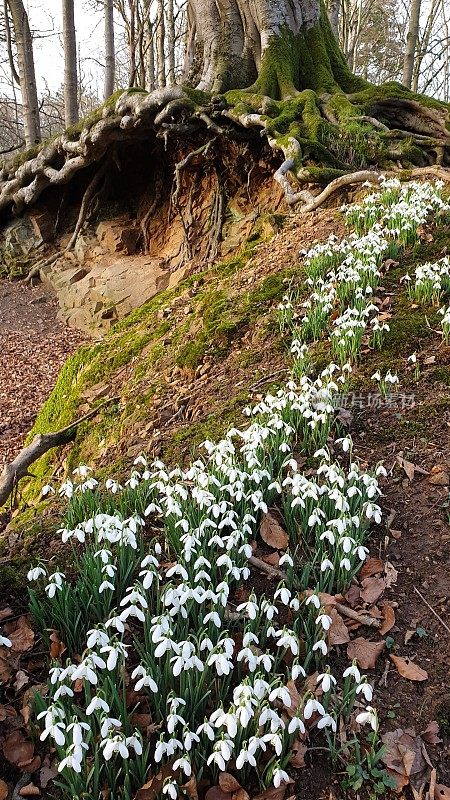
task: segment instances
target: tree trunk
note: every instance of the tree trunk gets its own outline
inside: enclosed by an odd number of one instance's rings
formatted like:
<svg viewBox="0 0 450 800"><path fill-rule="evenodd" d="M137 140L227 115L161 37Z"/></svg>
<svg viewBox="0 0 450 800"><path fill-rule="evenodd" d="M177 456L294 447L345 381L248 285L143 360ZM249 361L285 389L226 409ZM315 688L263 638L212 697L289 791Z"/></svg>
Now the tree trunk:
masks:
<svg viewBox="0 0 450 800"><path fill-rule="evenodd" d="M78 104L77 58L76 41L76 35L74 19L74 0L62 0L63 37L64 47L64 104L65 126L68 127L76 123L79 119Z"/></svg>
<svg viewBox="0 0 450 800"><path fill-rule="evenodd" d="M113 0L105 0L104 32L105 54L104 94L105 101L114 92L115 67L115 54L114 31L114 15Z"/></svg>
<svg viewBox="0 0 450 800"><path fill-rule="evenodd" d="M414 62L418 38L421 4L421 0L411 0L411 7L409 25L406 44L403 68L403 76L402 81L403 85L409 89L411 89L414 66Z"/></svg>
<svg viewBox="0 0 450 800"><path fill-rule="evenodd" d="M165 23L164 0L158 0L157 4L156 37L157 72L157 78L158 88L162 88L166 86L165 44Z"/></svg>
<svg viewBox="0 0 450 800"><path fill-rule="evenodd" d="M174 7L174 0L166 0L167 38L168 63L167 78L168 85L171 86L175 84L175 30Z"/></svg>
<svg viewBox="0 0 450 800"><path fill-rule="evenodd" d="M24 126L25 142L29 146L39 143L41 138L39 112L33 52L33 46L28 17L22 0L7 0L12 18L15 36L19 68L20 85L22 98L22 110Z"/></svg>
<svg viewBox="0 0 450 800"><path fill-rule="evenodd" d="M136 7L135 0L130 0L130 16L128 32L129 42L129 74L128 85L130 89L135 85L137 69L136 58L136 49L137 45L136 36Z"/></svg>
<svg viewBox="0 0 450 800"><path fill-rule="evenodd" d="M320 0L216 0L188 0L188 43L185 73L194 78L198 89L217 93L254 83L256 91L274 98L290 96L305 88L332 92L338 89L349 90L361 88L363 82L355 78L351 73L333 35L327 15Z"/></svg>
<svg viewBox="0 0 450 800"><path fill-rule="evenodd" d="M331 27L336 40L339 40L339 28L340 14L341 0L329 0L327 9Z"/></svg>

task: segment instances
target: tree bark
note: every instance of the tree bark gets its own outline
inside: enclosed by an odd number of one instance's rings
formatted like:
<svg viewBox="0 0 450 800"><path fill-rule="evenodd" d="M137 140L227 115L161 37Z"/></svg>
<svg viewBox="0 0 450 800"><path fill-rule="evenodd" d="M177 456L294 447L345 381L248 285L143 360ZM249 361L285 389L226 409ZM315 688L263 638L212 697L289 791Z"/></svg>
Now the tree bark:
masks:
<svg viewBox="0 0 450 800"><path fill-rule="evenodd" d="M74 0L62 0L63 39L64 45L64 104L65 126L68 127L78 122L79 117L78 106L77 54L76 43L76 35L74 17Z"/></svg>
<svg viewBox="0 0 450 800"><path fill-rule="evenodd" d="M22 110L24 125L25 141L28 147L40 142L41 138L39 111L34 62L33 45L28 17L22 0L7 0L11 14L15 36L15 41L17 50L21 93L22 97Z"/></svg>
<svg viewBox="0 0 450 800"><path fill-rule="evenodd" d="M403 74L402 81L403 85L409 89L411 88L414 68L414 63L417 44L419 31L419 26L421 6L421 0L411 0L411 4L410 17L405 52L403 67Z"/></svg>
<svg viewBox="0 0 450 800"><path fill-rule="evenodd" d="M345 90L356 84L333 35L328 18L320 0L207 0L188 0L188 46L184 73L194 78L198 89L217 93L247 85L255 80L255 89L276 99L292 95L304 88L325 91Z"/></svg>
<svg viewBox="0 0 450 800"><path fill-rule="evenodd" d="M105 54L104 94L104 100L108 99L114 91L115 67L115 53L114 30L114 13L113 0L105 0L104 11L104 32Z"/></svg>
<svg viewBox="0 0 450 800"><path fill-rule="evenodd" d="M340 14L341 0L329 0L328 5L328 14L330 22L331 27L336 40L339 40L339 28Z"/></svg>
<svg viewBox="0 0 450 800"><path fill-rule="evenodd" d="M166 0L167 39L167 60L168 64L167 75L167 82L169 86L175 85L175 29L174 6L174 0Z"/></svg>
<svg viewBox="0 0 450 800"><path fill-rule="evenodd" d="M157 80L158 88L164 88L166 84L165 45L165 21L164 0L157 0L156 40L157 70Z"/></svg>

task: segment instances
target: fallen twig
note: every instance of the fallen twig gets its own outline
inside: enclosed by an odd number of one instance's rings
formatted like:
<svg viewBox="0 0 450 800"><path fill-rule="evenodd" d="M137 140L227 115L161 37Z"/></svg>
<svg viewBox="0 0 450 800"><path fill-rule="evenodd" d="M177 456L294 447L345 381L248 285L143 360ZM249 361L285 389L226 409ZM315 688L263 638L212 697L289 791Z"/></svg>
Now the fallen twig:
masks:
<svg viewBox="0 0 450 800"><path fill-rule="evenodd" d="M273 566L268 564L260 559L254 556L250 556L249 563L256 568L266 573L271 577L276 578L284 578L286 577L285 573L281 570Z"/></svg>
<svg viewBox="0 0 450 800"><path fill-rule="evenodd" d="M6 464L0 477L0 508L4 505L20 479L28 475L28 469L34 462L49 450L69 442L73 439L80 424L90 419L98 413L101 408L110 403L118 400L117 396L106 400L98 406L72 423L60 430L36 435L31 443L25 447L11 463Z"/></svg>
<svg viewBox="0 0 450 800"><path fill-rule="evenodd" d="M442 625L448 633L450 633L450 629L439 614L436 612L417 588L415 585L414 589L424 603L438 620Z"/></svg>
<svg viewBox="0 0 450 800"><path fill-rule="evenodd" d="M379 628L381 625L380 621L366 614L359 612L353 610L337 602L333 605L339 613L344 616L348 618L359 622L363 625L369 627L375 628Z"/></svg>

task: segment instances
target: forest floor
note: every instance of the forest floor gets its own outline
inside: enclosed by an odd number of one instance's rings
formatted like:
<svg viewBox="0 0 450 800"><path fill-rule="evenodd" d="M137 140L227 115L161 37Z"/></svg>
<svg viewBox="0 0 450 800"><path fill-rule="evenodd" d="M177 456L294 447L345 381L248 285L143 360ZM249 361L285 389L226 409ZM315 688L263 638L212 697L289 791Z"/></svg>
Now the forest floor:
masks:
<svg viewBox="0 0 450 800"><path fill-rule="evenodd" d="M391 734L388 751L400 798L427 800L426 785L434 768L437 783L450 786L450 696L449 691L450 615L450 533L448 504L450 473L450 347L443 346L441 334L419 312L415 317L399 285L399 277L411 268L411 253L404 253L400 265L390 270L378 294L392 322L383 353L364 352L355 376L355 396L350 396L344 413L359 461L371 466L382 460L389 474L382 484L383 524L369 541L371 566L360 578L372 580L373 600L367 601L361 594L369 586L353 585L345 598L346 605L389 621L390 627L384 635L348 624L352 639L362 637L366 645L373 642L378 655L373 669L366 670L375 689L374 703L380 711L382 734ZM2 417L0 421L0 461L11 458L21 444L67 355L82 341L81 335L66 329L56 321L56 308L41 290L2 282L0 286L0 328L2 347L0 374ZM0 661L0 797L3 779L13 786L22 773L14 767L11 742L23 749L27 743L28 766L22 767L43 798L51 795L51 764L39 745L32 743L25 732L30 688L42 679L43 655L22 614L27 602L15 586L0 585L0 619L17 628L24 645L15 665ZM332 775L326 757L306 752L306 766L298 772L295 797L299 800L340 799L347 796L341 786L341 775ZM292 253L304 244L301 228L290 222L285 248L281 247L283 232L274 242L262 246L255 260L269 275L277 261L292 263ZM400 394L396 401L375 408L370 402L370 377L382 358L400 376ZM407 674L414 677L415 666L426 671L426 678L419 680L401 676L390 656L405 658ZM420 260L441 255L450 244L450 233L447 239L429 243L430 252L421 253ZM327 227L318 237L323 240L328 233L341 232L342 221L324 211ZM416 351L421 370L415 377L406 359ZM49 545L51 539L35 544L37 553ZM345 661L345 645L338 646L338 657ZM27 563L35 560L36 553L27 553ZM267 374L273 371L273 365L266 362ZM438 619L428 607L427 602L436 610ZM320 228L320 214L314 224Z"/></svg>
<svg viewBox="0 0 450 800"><path fill-rule="evenodd" d="M26 435L32 427L37 413L53 388L59 371L67 358L86 339L80 332L69 329L57 319L57 301L45 293L41 284L32 289L21 283L0 280L0 344L1 348L0 371L0 473L5 464L15 457L23 444Z"/></svg>

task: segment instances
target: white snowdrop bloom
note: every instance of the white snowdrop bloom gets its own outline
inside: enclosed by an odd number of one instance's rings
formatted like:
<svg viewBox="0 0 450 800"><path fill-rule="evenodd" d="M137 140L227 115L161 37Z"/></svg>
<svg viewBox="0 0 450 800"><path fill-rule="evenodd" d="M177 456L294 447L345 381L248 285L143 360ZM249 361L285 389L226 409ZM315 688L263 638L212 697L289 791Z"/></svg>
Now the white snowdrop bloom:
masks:
<svg viewBox="0 0 450 800"><path fill-rule="evenodd" d="M103 646L109 644L109 638L108 634L104 631L98 628L95 628L88 631L87 634L86 647L91 650L97 646Z"/></svg>
<svg viewBox="0 0 450 800"><path fill-rule="evenodd" d="M343 558L340 562L340 568L345 570L346 571L350 571L351 569L351 563L349 559L347 558Z"/></svg>
<svg viewBox="0 0 450 800"><path fill-rule="evenodd" d="M173 770L176 771L180 769L188 778L192 773L192 766L188 755L186 754L176 760L173 765Z"/></svg>
<svg viewBox="0 0 450 800"><path fill-rule="evenodd" d="M66 756L59 762L58 767L58 772L62 772L65 768L70 769L77 773L81 773L82 765L83 753L83 749L72 744L67 748L66 752Z"/></svg>
<svg viewBox="0 0 450 800"><path fill-rule="evenodd" d="M328 615L323 613L318 616L315 621L315 624L318 625L320 624L322 626L323 630L328 631L330 628L332 624L332 618Z"/></svg>
<svg viewBox="0 0 450 800"><path fill-rule="evenodd" d="M28 571L27 576L28 581L33 581L37 580L42 576L46 576L47 574L46 570L42 567L38 566L33 568Z"/></svg>
<svg viewBox="0 0 450 800"><path fill-rule="evenodd" d="M381 381L381 375L379 371L376 371L371 377L371 379L378 382Z"/></svg>
<svg viewBox="0 0 450 800"><path fill-rule="evenodd" d="M211 714L210 721L216 728L226 727L228 735L232 740L236 737L238 728L236 715L235 711L225 712L221 707Z"/></svg>
<svg viewBox="0 0 450 800"><path fill-rule="evenodd" d="M45 591L48 597L51 599L55 596L57 591L62 591L63 579L66 576L62 573L56 572L48 576L49 584L45 587Z"/></svg>
<svg viewBox="0 0 450 800"><path fill-rule="evenodd" d="M280 700L286 707L290 708L292 704L292 699L288 689L284 686L280 686L273 688L269 695L269 701L272 702L275 700Z"/></svg>
<svg viewBox="0 0 450 800"><path fill-rule="evenodd" d="M280 567L285 565L286 564L290 567L294 567L294 563L292 557L288 554L290 553L284 553L281 557L279 561L279 565Z"/></svg>
<svg viewBox="0 0 450 800"><path fill-rule="evenodd" d="M121 642L117 642L114 644L109 644L101 647L100 652L103 653L108 654L107 656L106 667L108 671L113 671L118 663L119 656L125 659L128 655L127 652L127 648L130 645L125 645Z"/></svg>
<svg viewBox="0 0 450 800"><path fill-rule="evenodd" d="M66 696L71 698L74 697L74 693L72 689L68 686L62 683L55 692L52 699L56 702L62 697Z"/></svg>
<svg viewBox="0 0 450 800"><path fill-rule="evenodd" d="M351 666L347 667L344 671L342 676L345 678L352 676L357 684L359 684L361 680L361 676L355 660L354 660Z"/></svg>
<svg viewBox="0 0 450 800"><path fill-rule="evenodd" d="M118 754L124 759L129 758L129 750L126 743L126 737L121 734L116 734L118 735L108 737L107 739L100 742L100 746L103 750L103 756L105 761L109 761L113 755Z"/></svg>
<svg viewBox="0 0 450 800"><path fill-rule="evenodd" d="M298 716L294 716L290 721L288 727L288 733L292 735L298 731L302 734L304 734L306 729L302 719Z"/></svg>
<svg viewBox="0 0 450 800"><path fill-rule="evenodd" d="M76 468L72 471L72 474L84 479L85 478L87 477L90 472L92 472L92 468L86 465L81 464Z"/></svg>
<svg viewBox="0 0 450 800"><path fill-rule="evenodd" d="M221 618L217 612L208 612L203 619L203 624L207 624L210 622L212 622L216 628L221 628L222 624Z"/></svg>
<svg viewBox="0 0 450 800"><path fill-rule="evenodd" d="M324 716L326 712L322 704L317 700L313 697L310 697L306 703L303 711L303 715L305 720L309 720L316 711L320 716Z"/></svg>
<svg viewBox="0 0 450 800"><path fill-rule="evenodd" d="M368 680L364 680L356 687L356 694L362 693L366 702L371 702L373 695L373 689L371 685L366 681Z"/></svg>
<svg viewBox="0 0 450 800"><path fill-rule="evenodd" d="M91 715L95 711L100 710L108 714L110 710L110 708L106 701L97 695L93 697L86 709L86 715Z"/></svg>
<svg viewBox="0 0 450 800"><path fill-rule="evenodd" d="M291 670L291 677L294 681L298 679L298 677L306 677L306 674L304 668L299 664L294 663Z"/></svg>
<svg viewBox="0 0 450 800"><path fill-rule="evenodd" d="M321 565L321 572L324 572L328 570L334 570L334 566L332 562L327 558L326 558L322 560Z"/></svg>
<svg viewBox="0 0 450 800"><path fill-rule="evenodd" d="M278 647L287 649L289 648L294 656L298 655L299 649L299 642L295 632L287 629L283 629L276 632L275 638L278 638L277 645Z"/></svg>
<svg viewBox="0 0 450 800"><path fill-rule="evenodd" d="M122 728L122 722L115 718L103 717L101 723L100 731L102 739L106 739L110 730L114 728Z"/></svg>
<svg viewBox="0 0 450 800"><path fill-rule="evenodd" d="M215 741L215 731L209 721L205 719L204 723L200 724L197 729L197 735L205 734L210 741Z"/></svg>
<svg viewBox="0 0 450 800"><path fill-rule="evenodd" d="M131 674L131 677L134 681L137 677L138 679L135 685L135 691L138 692L144 687L148 687L152 693L158 693L158 688L156 683L143 665L138 665Z"/></svg>
<svg viewBox="0 0 450 800"><path fill-rule="evenodd" d="M356 722L361 725L370 724L375 733L378 729L378 718L376 710L372 706L367 706L366 711L361 713L356 716Z"/></svg>
<svg viewBox="0 0 450 800"><path fill-rule="evenodd" d="M10 639L0 634L0 646L4 646L10 648L12 647L12 643Z"/></svg>
<svg viewBox="0 0 450 800"><path fill-rule="evenodd" d="M103 669L106 668L106 664L103 659L95 656L95 654L91 654L82 661L80 663L73 671L71 675L71 680L74 682L79 679L86 679L90 684L96 685L98 681L97 675L95 671L95 667L98 666Z"/></svg>
<svg viewBox="0 0 450 800"><path fill-rule="evenodd" d="M47 484L42 487L41 494L44 497L48 495L49 494L54 494L55 490L51 485Z"/></svg>
<svg viewBox="0 0 450 800"><path fill-rule="evenodd" d="M312 648L313 652L320 650L322 653L322 655L327 655L328 651L328 648L325 641L322 639L323 640L318 640L313 646Z"/></svg>
<svg viewBox="0 0 450 800"><path fill-rule="evenodd" d="M326 673L319 674L316 680L317 684L321 684L322 691L325 693L329 692L332 687L336 684L336 680L330 673L328 667Z"/></svg>
<svg viewBox="0 0 450 800"><path fill-rule="evenodd" d="M122 634L126 631L122 620L120 616L111 616L105 623L105 628L107 629L111 628L115 628L118 632Z"/></svg>
<svg viewBox="0 0 450 800"><path fill-rule="evenodd" d="M327 727L331 727L331 728L335 733L337 728L336 721L331 715L327 713L319 720L317 724L317 728L320 729Z"/></svg>
<svg viewBox="0 0 450 800"><path fill-rule="evenodd" d="M313 604L316 609L320 609L321 605L321 603L320 599L316 594L312 593L306 598L305 603L307 605Z"/></svg>
<svg viewBox="0 0 450 800"><path fill-rule="evenodd" d="M65 743L65 733L66 725L60 720L55 720L52 716L48 720L45 712L41 712L43 713L37 716L38 720L43 714L45 717L45 727L40 736L40 740L43 741L49 736L53 738L56 744L62 747Z"/></svg>
<svg viewBox="0 0 450 800"><path fill-rule="evenodd" d="M273 784L275 788L279 788L282 783L289 781L289 776L280 766L276 766L273 772Z"/></svg>
<svg viewBox="0 0 450 800"><path fill-rule="evenodd" d="M258 604L254 595L252 594L247 602L242 603L237 606L236 611L239 612L245 612L251 620L255 620L257 616L259 609Z"/></svg>
<svg viewBox="0 0 450 800"><path fill-rule="evenodd" d="M178 796L178 785L174 779L167 778L163 784L162 793L167 796L172 800L176 800Z"/></svg>

